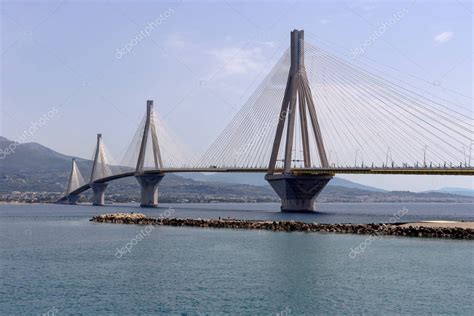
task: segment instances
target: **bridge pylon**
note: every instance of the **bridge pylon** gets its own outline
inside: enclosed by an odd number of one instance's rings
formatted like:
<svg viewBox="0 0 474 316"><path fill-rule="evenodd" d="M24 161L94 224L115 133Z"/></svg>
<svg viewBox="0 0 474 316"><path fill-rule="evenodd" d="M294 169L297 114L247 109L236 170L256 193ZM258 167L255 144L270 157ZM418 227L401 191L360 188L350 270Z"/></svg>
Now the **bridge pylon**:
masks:
<svg viewBox="0 0 474 316"><path fill-rule="evenodd" d="M97 136L96 148L95 150L93 163L90 178L90 185L92 189L93 193L92 204L97 206L101 206L105 204L105 191L109 183L96 182L97 179L101 179L111 175L110 167L108 166L106 161L103 142L102 138L102 134L98 133Z"/></svg>
<svg viewBox="0 0 474 316"><path fill-rule="evenodd" d="M284 96L281 108L267 174L265 178L282 200L281 210L291 212L303 212L314 211L314 201L325 186L332 178L333 174L320 174L316 175L296 174L292 171L292 167L295 132L295 123L298 118L301 129L301 139L304 168L312 168L312 161L310 151L310 132L314 137L319 161L321 168L328 168L329 166L322 135L304 63L304 31L294 30L291 34L291 63ZM286 124L286 136L283 143L283 171L275 175L275 171L285 126Z"/></svg>
<svg viewBox="0 0 474 316"><path fill-rule="evenodd" d="M140 207L157 207L158 203L158 185L164 177L164 173L146 173L145 168L145 158L149 134L151 137L151 143L154 167L154 170L159 170L163 168L163 164L159 145L157 132L154 117L153 100L147 100L147 109L143 134L138 158L135 173L136 178L141 187L141 200Z"/></svg>
<svg viewBox="0 0 474 316"><path fill-rule="evenodd" d="M71 168L70 173L68 178L68 182L65 195L66 199L62 199L58 202L62 203L75 205L78 201L80 196L77 194L71 194L73 193L75 189L79 188L83 183L83 178L77 165L76 159L74 158L73 157L71 164Z"/></svg>

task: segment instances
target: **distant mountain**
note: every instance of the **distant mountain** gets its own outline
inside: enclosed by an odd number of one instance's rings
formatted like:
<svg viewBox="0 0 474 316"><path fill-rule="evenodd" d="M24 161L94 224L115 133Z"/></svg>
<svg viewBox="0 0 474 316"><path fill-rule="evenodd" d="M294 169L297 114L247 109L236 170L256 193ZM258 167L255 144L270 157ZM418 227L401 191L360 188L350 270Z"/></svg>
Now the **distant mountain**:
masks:
<svg viewBox="0 0 474 316"><path fill-rule="evenodd" d="M0 192L24 191L31 191L38 192L42 191L51 192L63 192L66 185L67 177L70 169L72 157L57 152L37 143L17 143L7 139L4 137L0 137L0 158L0 177ZM91 163L83 159L78 159L78 163L82 170L88 170Z"/></svg>
<svg viewBox="0 0 474 316"><path fill-rule="evenodd" d="M69 170L71 162L71 157L59 153L35 142L27 143L17 143L9 140L4 137L0 137L0 149L4 152L1 152L0 166L0 170L5 171L27 172L30 171L34 172L43 171L64 171Z"/></svg>
<svg viewBox="0 0 474 316"><path fill-rule="evenodd" d="M264 175L261 173L239 173L241 174L233 173L188 173L181 176L188 178L199 181L217 182L221 182L239 184L247 184L263 186L267 185L269 183L264 179ZM387 192L381 189L356 183L351 181L336 177L335 177L329 182L328 186L336 186L376 192Z"/></svg>
<svg viewBox="0 0 474 316"><path fill-rule="evenodd" d="M328 186L338 186L348 188L354 188L354 189L370 191L375 192L386 192L388 191L378 188L364 185L344 179L336 177L335 177L329 182Z"/></svg>
<svg viewBox="0 0 474 316"><path fill-rule="evenodd" d="M459 188L453 187L445 187L437 190L425 191L429 193L435 192L444 193L455 194L465 196L474 197L474 189Z"/></svg>

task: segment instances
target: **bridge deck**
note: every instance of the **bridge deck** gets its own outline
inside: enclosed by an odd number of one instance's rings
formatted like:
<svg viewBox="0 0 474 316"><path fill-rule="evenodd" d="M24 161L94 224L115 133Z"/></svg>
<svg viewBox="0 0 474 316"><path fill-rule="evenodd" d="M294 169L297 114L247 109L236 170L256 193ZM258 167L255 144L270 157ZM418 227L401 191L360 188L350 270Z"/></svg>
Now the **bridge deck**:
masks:
<svg viewBox="0 0 474 316"><path fill-rule="evenodd" d="M373 174L398 175L459 175L470 176L474 175L474 168L395 168L352 168L303 168L293 169L294 174ZM267 168L211 168L170 168L158 170L147 170L143 172L146 174L169 173L181 173L204 172L213 173L213 172L246 173L267 173ZM118 179L134 176L135 172L131 171L96 180L95 182L102 183L109 182ZM71 192L70 195L76 195L90 189L90 183L88 183ZM282 169L275 169L276 173L282 172ZM62 200L67 197L63 197Z"/></svg>
<svg viewBox="0 0 474 316"><path fill-rule="evenodd" d="M404 168L377 168L361 167L359 168L349 167L347 168L296 168L292 169L294 174L365 174L383 174L406 175L474 175L474 168ZM266 173L269 168L211 168L170 168L158 170L148 170L143 173L178 173L201 172L219 172L242 173ZM282 172L282 169L275 169L276 173Z"/></svg>

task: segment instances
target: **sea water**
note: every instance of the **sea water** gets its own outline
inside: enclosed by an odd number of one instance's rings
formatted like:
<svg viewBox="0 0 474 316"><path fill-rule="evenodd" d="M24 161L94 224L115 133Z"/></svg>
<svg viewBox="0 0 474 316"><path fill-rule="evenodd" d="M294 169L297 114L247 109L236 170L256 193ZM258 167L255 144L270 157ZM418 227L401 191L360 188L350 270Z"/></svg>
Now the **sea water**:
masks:
<svg viewBox="0 0 474 316"><path fill-rule="evenodd" d="M362 223L387 222L402 208L408 210L400 221L437 219L460 220L474 220L473 206L468 204L320 204L316 214L283 214L278 211L278 204L164 204L156 209L141 209L135 206L119 205L105 207L52 205L0 205L0 314L64 315L69 314L103 315L116 314L250 314L255 315L348 314L474 314L474 249L472 241L393 237L380 237L369 241L368 236L357 235L197 228L181 227L151 227L131 225L103 224L88 222L93 215L117 212L143 212L150 216L297 220L333 223L352 222ZM350 250L363 245L363 251L355 255Z"/></svg>

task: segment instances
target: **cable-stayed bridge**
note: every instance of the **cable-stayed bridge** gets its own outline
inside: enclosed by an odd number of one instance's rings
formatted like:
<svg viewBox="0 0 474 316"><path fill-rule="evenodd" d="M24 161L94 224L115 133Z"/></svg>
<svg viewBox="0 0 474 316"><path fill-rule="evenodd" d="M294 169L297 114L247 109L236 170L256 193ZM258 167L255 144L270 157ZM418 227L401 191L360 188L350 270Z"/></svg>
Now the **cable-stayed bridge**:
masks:
<svg viewBox="0 0 474 316"><path fill-rule="evenodd" d="M116 179L135 176L141 187L141 206L152 207L158 204L158 185L167 172L261 172L282 200L282 211L313 211L316 197L335 174L401 174L424 175L474 175L471 163L473 135L472 113L450 102L407 87L355 66L324 50L305 42L303 31L294 30L291 34L291 45L209 149L198 159L186 152L153 109L153 101L147 101L147 111L121 163L113 163L104 145L102 135L98 134L91 173L87 183L83 179L73 159L66 194L59 202L75 204L80 193L93 189L93 205L103 205L107 184Z"/></svg>

